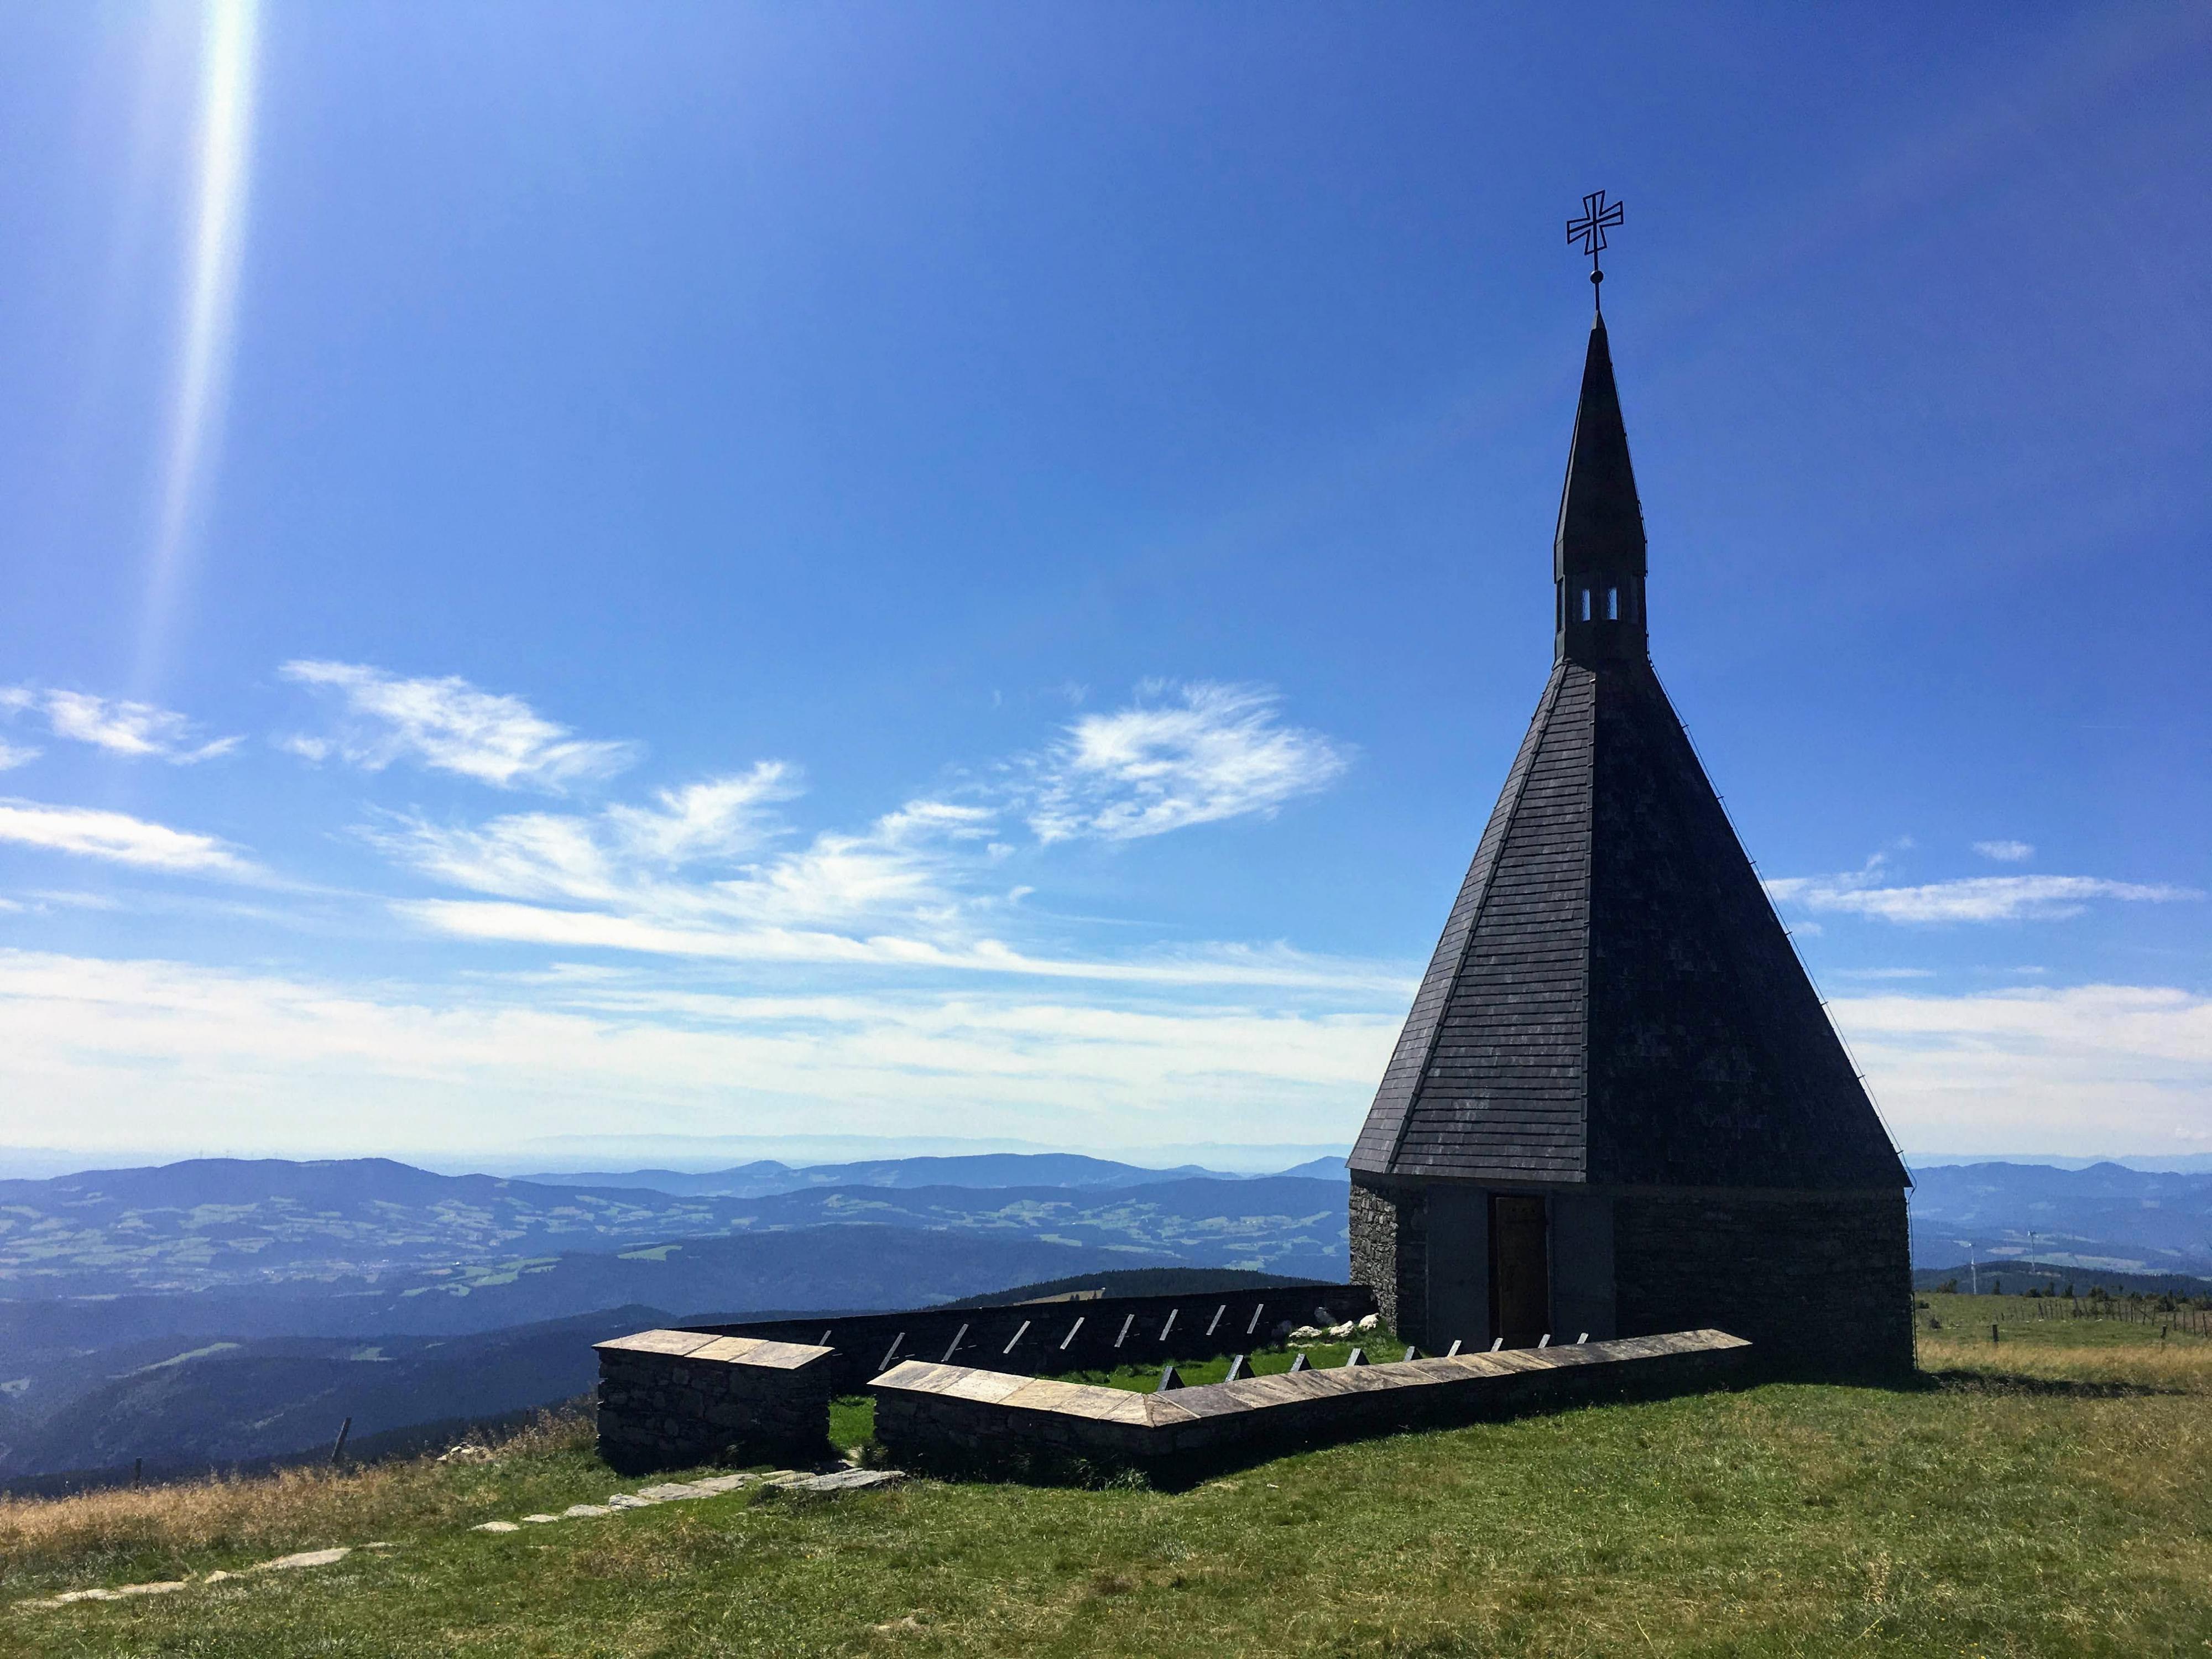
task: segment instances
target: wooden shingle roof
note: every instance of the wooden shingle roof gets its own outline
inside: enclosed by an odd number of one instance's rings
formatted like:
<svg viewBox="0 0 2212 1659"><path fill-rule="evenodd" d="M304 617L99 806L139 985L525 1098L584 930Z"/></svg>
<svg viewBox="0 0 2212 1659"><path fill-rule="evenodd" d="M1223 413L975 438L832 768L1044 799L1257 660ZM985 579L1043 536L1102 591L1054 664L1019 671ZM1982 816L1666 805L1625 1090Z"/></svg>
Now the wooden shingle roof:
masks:
<svg viewBox="0 0 2212 1659"><path fill-rule="evenodd" d="M1451 912L1349 1163L1356 1173L1605 1184L1838 1188L1905 1185L1905 1171L1647 658L1642 605L1644 538L1602 327L1594 332L1557 547L1562 618L1571 618L1581 581L1635 583L1620 621L1559 628L1559 657Z"/></svg>

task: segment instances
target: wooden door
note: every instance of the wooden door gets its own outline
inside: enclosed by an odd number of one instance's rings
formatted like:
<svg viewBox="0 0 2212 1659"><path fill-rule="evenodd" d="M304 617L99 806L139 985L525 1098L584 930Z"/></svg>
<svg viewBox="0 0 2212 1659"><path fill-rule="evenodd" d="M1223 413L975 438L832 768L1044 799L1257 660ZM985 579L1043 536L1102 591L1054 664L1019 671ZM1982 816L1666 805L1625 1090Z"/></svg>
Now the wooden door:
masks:
<svg viewBox="0 0 2212 1659"><path fill-rule="evenodd" d="M1489 1250L1490 1228L1488 1194L1478 1189L1438 1185L1429 1189L1426 1200L1426 1319L1418 1333L1401 1319L1398 1334L1434 1352L1442 1353L1456 1340L1468 1351L1487 1348L1491 1340Z"/></svg>
<svg viewBox="0 0 2212 1659"><path fill-rule="evenodd" d="M1540 1196L1498 1194L1492 1197L1491 1215L1492 1326L1508 1347L1533 1346L1550 1330L1551 1293L1547 1200Z"/></svg>

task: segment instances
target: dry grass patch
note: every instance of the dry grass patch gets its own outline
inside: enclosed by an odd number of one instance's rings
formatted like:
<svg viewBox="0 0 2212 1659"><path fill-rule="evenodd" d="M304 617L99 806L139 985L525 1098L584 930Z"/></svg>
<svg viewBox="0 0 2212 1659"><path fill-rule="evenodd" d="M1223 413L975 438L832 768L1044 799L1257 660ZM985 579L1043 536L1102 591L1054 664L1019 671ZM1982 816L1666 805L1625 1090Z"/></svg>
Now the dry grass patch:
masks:
<svg viewBox="0 0 2212 1659"><path fill-rule="evenodd" d="M586 1473L594 1486L610 1478L595 1469L592 1421L579 1413L548 1413L486 1448L489 1455L447 1463L423 1458L352 1468L299 1468L245 1478L217 1476L138 1488L115 1488L58 1498L0 1498L0 1595L16 1595L46 1588L58 1577L97 1583L127 1577L158 1578L201 1568L337 1544L392 1539L504 1514L543 1486Z"/></svg>

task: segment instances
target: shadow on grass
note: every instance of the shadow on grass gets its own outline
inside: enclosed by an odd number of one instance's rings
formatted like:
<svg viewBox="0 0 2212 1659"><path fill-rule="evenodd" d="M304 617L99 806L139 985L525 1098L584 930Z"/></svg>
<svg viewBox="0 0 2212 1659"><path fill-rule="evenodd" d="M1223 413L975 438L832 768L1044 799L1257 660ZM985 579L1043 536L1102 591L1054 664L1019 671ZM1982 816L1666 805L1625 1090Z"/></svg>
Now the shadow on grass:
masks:
<svg viewBox="0 0 2212 1659"><path fill-rule="evenodd" d="M1732 1376L1578 1389L1553 1397L1502 1402L1483 1411L1437 1404L1389 1415L1365 1415L1332 1424L1293 1423L1219 1444L1146 1457L1121 1456L1094 1449L1085 1452L1001 1439L981 1444L915 1441L890 1447L890 1459L904 1470L940 1480L966 1483L1078 1486L1092 1490L1146 1490L1174 1494L1289 1456L1352 1443L1554 1415L1571 1410L1735 1392L1771 1378L1747 1368Z"/></svg>

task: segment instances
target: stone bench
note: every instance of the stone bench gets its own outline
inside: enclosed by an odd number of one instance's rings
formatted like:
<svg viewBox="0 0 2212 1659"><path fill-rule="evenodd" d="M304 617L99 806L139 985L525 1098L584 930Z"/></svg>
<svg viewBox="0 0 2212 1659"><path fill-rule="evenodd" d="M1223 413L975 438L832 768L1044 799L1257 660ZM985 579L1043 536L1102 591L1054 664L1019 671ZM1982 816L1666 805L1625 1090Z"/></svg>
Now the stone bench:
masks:
<svg viewBox="0 0 2212 1659"><path fill-rule="evenodd" d="M817 1346L665 1328L643 1332L595 1345L600 1368L597 1425L600 1455L613 1468L634 1471L720 1463L746 1464L817 1455L826 1448L833 1350Z"/></svg>
<svg viewBox="0 0 2212 1659"><path fill-rule="evenodd" d="M1149 1394L920 1361L899 1364L872 1382L877 1437L901 1462L943 1457L988 1462L994 1454L1048 1452L1152 1464L1178 1455L1267 1450L1313 1439L1469 1421L1619 1395L1669 1392L1723 1384L1749 1358L1751 1344L1722 1331L1701 1330L1596 1342L1302 1371Z"/></svg>

